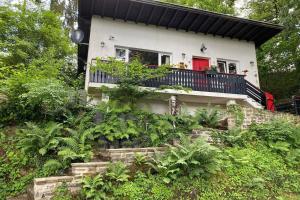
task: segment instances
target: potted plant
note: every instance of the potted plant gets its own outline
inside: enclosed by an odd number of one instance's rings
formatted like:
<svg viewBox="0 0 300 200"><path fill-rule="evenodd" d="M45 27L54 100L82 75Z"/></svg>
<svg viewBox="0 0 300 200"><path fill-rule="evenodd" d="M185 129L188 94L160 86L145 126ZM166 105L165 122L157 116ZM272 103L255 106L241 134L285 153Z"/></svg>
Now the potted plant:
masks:
<svg viewBox="0 0 300 200"><path fill-rule="evenodd" d="M209 74L217 74L218 73L217 68L217 66L213 65L210 67L211 68L207 70L206 73Z"/></svg>

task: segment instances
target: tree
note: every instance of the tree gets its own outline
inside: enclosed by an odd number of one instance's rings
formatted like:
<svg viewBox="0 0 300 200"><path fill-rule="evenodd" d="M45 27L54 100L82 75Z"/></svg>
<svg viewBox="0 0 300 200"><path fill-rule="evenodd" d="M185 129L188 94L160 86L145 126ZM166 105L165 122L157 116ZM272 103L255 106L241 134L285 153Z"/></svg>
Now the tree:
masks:
<svg viewBox="0 0 300 200"><path fill-rule="evenodd" d="M0 79L8 78L14 69L25 69L30 65L39 68L46 67L61 68L69 62L68 58L74 53L74 48L69 40L67 31L63 29L60 19L57 15L50 11L43 10L37 7L30 7L26 5L26 0L24 3L15 5L9 4L8 5L0 6L0 55Z"/></svg>
<svg viewBox="0 0 300 200"><path fill-rule="evenodd" d="M284 31L264 44L258 49L257 54L259 71L262 88L271 92L279 99L286 98L299 92L300 86L300 39L299 35L300 27L300 1L296 0L251 0L247 6L250 12L249 18L269 22L280 24L284 25Z"/></svg>
<svg viewBox="0 0 300 200"><path fill-rule="evenodd" d="M235 14L234 5L236 0L162 0L165 2L174 3L196 8L199 8L210 11L221 13L234 15Z"/></svg>

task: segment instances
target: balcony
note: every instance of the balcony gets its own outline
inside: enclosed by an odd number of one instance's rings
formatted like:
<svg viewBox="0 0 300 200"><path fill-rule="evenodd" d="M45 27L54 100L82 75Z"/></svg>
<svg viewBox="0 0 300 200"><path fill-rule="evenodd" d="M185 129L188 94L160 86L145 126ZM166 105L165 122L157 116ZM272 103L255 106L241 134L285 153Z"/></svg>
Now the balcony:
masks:
<svg viewBox="0 0 300 200"><path fill-rule="evenodd" d="M265 104L265 99L264 92L246 80L245 81L244 75L228 74L216 73L218 74L209 74L205 72L195 71L191 70L175 69L173 68L166 76L145 81L141 85L141 86L153 88L158 88L161 86L180 86L192 89L194 91L219 93L228 94L246 95L258 103L264 106ZM90 83L117 84L118 82L118 78L113 77L105 73L100 71L90 72Z"/></svg>

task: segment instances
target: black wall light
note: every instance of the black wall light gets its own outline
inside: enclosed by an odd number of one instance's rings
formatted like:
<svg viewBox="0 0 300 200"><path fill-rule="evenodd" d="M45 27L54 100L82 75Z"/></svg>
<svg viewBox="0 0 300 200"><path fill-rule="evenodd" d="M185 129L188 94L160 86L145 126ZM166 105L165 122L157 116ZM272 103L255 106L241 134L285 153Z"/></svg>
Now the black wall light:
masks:
<svg viewBox="0 0 300 200"><path fill-rule="evenodd" d="M200 49L203 54L207 49L207 48L204 43L202 43L201 48L202 49Z"/></svg>

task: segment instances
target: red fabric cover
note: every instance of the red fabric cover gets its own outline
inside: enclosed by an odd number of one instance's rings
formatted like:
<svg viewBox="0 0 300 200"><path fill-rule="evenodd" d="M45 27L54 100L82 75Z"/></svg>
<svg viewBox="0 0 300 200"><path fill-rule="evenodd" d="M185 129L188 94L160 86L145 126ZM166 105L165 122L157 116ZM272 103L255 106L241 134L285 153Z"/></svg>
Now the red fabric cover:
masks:
<svg viewBox="0 0 300 200"><path fill-rule="evenodd" d="M265 92L266 102L266 106L267 110L269 110L273 112L275 111L274 97L271 93Z"/></svg>
<svg viewBox="0 0 300 200"><path fill-rule="evenodd" d="M208 59L194 58L193 59L193 70L198 71L205 71L209 69L209 61Z"/></svg>

